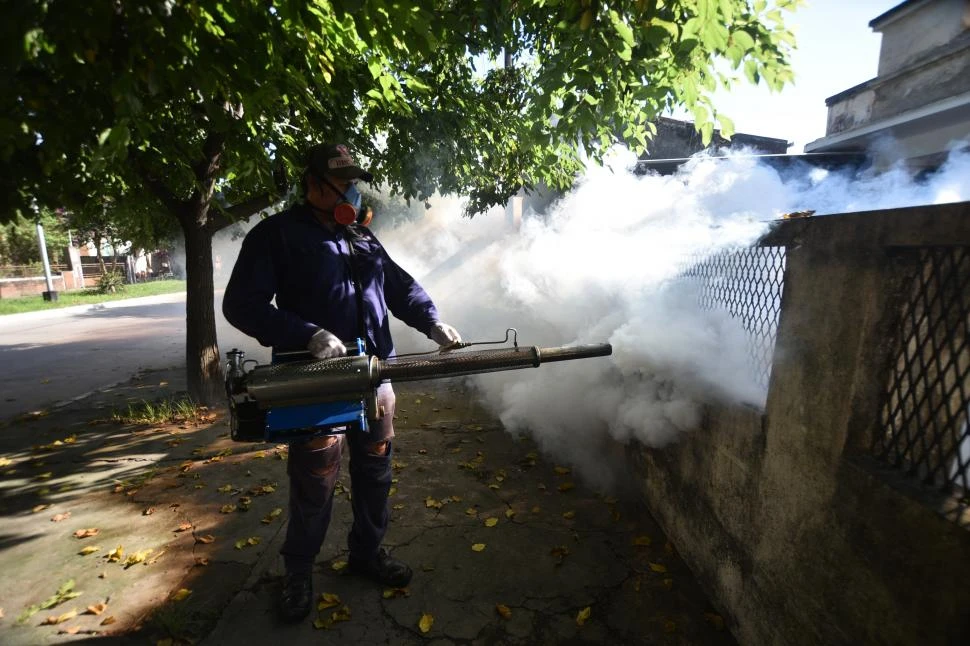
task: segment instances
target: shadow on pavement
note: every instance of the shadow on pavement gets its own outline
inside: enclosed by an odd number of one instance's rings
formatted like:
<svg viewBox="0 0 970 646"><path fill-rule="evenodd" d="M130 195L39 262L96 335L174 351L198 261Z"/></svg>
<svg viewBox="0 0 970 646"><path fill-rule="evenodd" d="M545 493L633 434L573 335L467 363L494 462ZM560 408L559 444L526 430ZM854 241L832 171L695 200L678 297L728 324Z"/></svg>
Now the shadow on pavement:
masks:
<svg viewBox="0 0 970 646"><path fill-rule="evenodd" d="M346 538L351 520L349 481L345 460L335 500L334 521L317 562L314 592L332 601L298 625L279 625L273 612L282 566L278 555L286 520L285 446L232 443L221 409L196 422L123 425L109 419L132 403L177 395L182 381L180 370L158 371L42 416L23 416L0 427L0 507L4 528L0 543L0 569L8 580L24 584L0 588L0 642L8 645L97 638L99 644L198 643L213 644L329 641L362 644L593 644L733 644L731 636L656 523L637 500L598 495L574 478L569 466L550 463L529 440L513 438L475 402L460 380L399 385L388 548L415 568L414 581L404 590L384 590L346 573ZM52 607L28 613L72 583Z"/></svg>

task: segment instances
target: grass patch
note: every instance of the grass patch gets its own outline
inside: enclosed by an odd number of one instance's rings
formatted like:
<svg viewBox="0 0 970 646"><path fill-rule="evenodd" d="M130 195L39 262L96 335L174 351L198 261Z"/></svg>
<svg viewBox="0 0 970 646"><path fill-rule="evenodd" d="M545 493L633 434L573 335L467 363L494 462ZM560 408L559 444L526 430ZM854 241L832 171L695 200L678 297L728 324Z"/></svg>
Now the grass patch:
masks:
<svg viewBox="0 0 970 646"><path fill-rule="evenodd" d="M184 422L203 421L207 419L208 408L200 405L188 398L174 398L151 402L144 400L135 404L129 404L126 411L116 411L112 413L112 421L123 424L155 424Z"/></svg>
<svg viewBox="0 0 970 646"><path fill-rule="evenodd" d="M157 280L148 282L125 285L121 291L107 294L99 293L97 289L90 289L67 292L58 292L58 300L54 302L44 301L40 294L8 299L0 299L0 315L55 309L79 305L92 305L109 301L171 293L184 292L186 288L185 280Z"/></svg>

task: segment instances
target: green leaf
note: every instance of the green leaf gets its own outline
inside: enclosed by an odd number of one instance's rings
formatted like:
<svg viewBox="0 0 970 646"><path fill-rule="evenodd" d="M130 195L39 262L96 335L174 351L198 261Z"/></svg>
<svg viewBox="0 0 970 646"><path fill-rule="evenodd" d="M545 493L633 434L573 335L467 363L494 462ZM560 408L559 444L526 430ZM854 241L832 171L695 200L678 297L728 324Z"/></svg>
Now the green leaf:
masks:
<svg viewBox="0 0 970 646"><path fill-rule="evenodd" d="M609 13L612 24L617 33L626 45L632 48L635 44L634 32L631 28L615 10L611 10Z"/></svg>
<svg viewBox="0 0 970 646"><path fill-rule="evenodd" d="M732 38L737 45L745 51L750 50L754 48L754 40L748 32L741 30L732 33Z"/></svg>
<svg viewBox="0 0 970 646"><path fill-rule="evenodd" d="M713 131L714 127L712 122L708 121L701 126L700 130L702 137L702 142L705 147L711 143L713 135Z"/></svg>
<svg viewBox="0 0 970 646"><path fill-rule="evenodd" d="M758 70L758 65L756 61L748 59L750 60L745 61L744 70L746 78L753 84L758 84L760 80L760 76Z"/></svg>
<svg viewBox="0 0 970 646"><path fill-rule="evenodd" d="M730 118L725 115L718 113L717 118L720 128L721 137L722 136L727 139L732 138L735 132L735 124Z"/></svg>

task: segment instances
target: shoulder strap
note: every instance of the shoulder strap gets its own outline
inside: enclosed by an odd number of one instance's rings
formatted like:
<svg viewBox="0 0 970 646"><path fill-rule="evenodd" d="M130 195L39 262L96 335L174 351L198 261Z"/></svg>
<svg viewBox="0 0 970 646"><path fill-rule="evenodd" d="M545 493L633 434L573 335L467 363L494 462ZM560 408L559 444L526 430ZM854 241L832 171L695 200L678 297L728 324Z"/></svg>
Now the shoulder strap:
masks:
<svg viewBox="0 0 970 646"><path fill-rule="evenodd" d="M347 244L349 253L349 266L354 287L357 304L357 310L358 328L360 337L364 342L366 346L370 345L369 339L367 335L362 285L360 281L357 263L357 253L354 247L351 237L347 235L346 228L343 234L343 238ZM367 348L372 352L376 348Z"/></svg>

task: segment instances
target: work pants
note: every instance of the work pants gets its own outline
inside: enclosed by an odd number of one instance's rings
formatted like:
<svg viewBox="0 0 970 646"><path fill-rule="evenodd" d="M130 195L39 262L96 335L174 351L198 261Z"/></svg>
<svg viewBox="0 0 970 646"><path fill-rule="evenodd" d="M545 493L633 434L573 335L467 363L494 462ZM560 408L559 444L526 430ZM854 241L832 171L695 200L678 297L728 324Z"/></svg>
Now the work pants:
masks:
<svg viewBox="0 0 970 646"><path fill-rule="evenodd" d="M351 558L355 560L368 561L376 555L386 532L388 521L387 501L392 477L391 461L395 396L390 383L383 383L378 390L378 404L384 408L384 417L378 422L372 423L369 434L356 431L290 443L287 467L290 485L289 518L286 537L281 552L288 573L309 573L321 547L331 520L334 491L340 469L342 452L345 445L349 447L349 467L351 479L351 498L354 521L347 540ZM383 454L378 454L377 448L383 450Z"/></svg>

